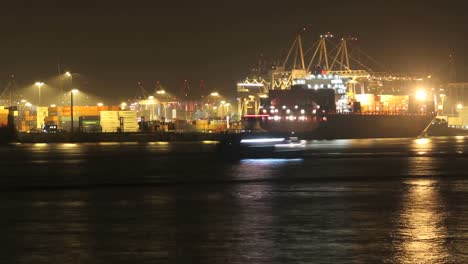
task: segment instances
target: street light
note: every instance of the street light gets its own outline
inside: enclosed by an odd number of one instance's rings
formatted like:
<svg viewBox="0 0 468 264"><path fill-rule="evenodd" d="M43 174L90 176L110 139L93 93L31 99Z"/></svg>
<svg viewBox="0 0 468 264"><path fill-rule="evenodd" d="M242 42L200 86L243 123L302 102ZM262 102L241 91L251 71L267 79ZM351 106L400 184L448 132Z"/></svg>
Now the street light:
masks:
<svg viewBox="0 0 468 264"><path fill-rule="evenodd" d="M42 105L41 104L41 87L45 84L42 82L36 82L35 85L36 86L38 87L38 106Z"/></svg>
<svg viewBox="0 0 468 264"><path fill-rule="evenodd" d="M74 94L78 93L79 91L76 89L72 89L70 93L71 98L70 99L71 107L70 111L71 109L71 133L75 132L74 131L74 119L73 108L73 104Z"/></svg>
<svg viewBox="0 0 468 264"><path fill-rule="evenodd" d="M101 107L105 104L101 103L97 103L98 108L99 107Z"/></svg>
<svg viewBox="0 0 468 264"><path fill-rule="evenodd" d="M72 88L73 84L73 77L72 73L71 73L67 71L65 74L65 77L66 75L69 79L70 77L70 85Z"/></svg>

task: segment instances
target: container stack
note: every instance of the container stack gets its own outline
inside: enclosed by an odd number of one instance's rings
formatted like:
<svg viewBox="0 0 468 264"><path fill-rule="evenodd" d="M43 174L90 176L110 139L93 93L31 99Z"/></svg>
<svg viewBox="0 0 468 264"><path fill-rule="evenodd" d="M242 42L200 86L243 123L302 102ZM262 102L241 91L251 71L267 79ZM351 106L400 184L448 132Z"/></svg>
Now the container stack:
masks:
<svg viewBox="0 0 468 264"><path fill-rule="evenodd" d="M117 111L101 111L100 114L100 123L102 131L103 132L118 132L118 131L120 127L119 112Z"/></svg>
<svg viewBox="0 0 468 264"><path fill-rule="evenodd" d="M48 107L37 107L36 124L36 128L40 128L39 129L43 127L44 124L45 126L45 120L47 116L48 118Z"/></svg>
<svg viewBox="0 0 468 264"><path fill-rule="evenodd" d="M123 131L121 132L137 132L139 131L139 127L137 119L137 112L135 111L118 111L119 119L123 119Z"/></svg>
<svg viewBox="0 0 468 264"><path fill-rule="evenodd" d="M2 108L4 107L0 107L0 127L3 127L8 125L8 114L9 110L7 109Z"/></svg>

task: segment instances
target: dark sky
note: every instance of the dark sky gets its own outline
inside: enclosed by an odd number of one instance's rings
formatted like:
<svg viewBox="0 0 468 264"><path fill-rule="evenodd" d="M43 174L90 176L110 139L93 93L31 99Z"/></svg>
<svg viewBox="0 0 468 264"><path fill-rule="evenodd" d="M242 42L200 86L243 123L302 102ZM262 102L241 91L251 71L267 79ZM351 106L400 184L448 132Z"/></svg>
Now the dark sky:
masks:
<svg viewBox="0 0 468 264"><path fill-rule="evenodd" d="M73 2L52 5L4 7L0 17L0 29L2 33L0 44L0 81L4 82L9 74L15 74L19 85L27 85L37 80L45 80L57 74L57 56L61 57L64 69L79 73L85 81L90 92L100 95L119 94L119 98L135 95L138 80L143 82L146 89L152 90L157 79L174 91L178 91L185 79L191 80L192 87L197 87L200 79L206 80L207 90L234 91L236 81L243 78L257 59L259 52L271 57L280 56L288 47L298 29L303 25L309 25L308 36L316 36L328 30L336 34L351 32L358 36L361 48L394 71L417 73L442 73L448 62L448 55L453 49L456 53L459 79L467 79L468 22L460 2L447 1L410 3L390 1L350 1L341 4L336 1L252 1L248 2L238 1L176 1L164 4L130 1L117 1L87 5L83 2Z"/></svg>

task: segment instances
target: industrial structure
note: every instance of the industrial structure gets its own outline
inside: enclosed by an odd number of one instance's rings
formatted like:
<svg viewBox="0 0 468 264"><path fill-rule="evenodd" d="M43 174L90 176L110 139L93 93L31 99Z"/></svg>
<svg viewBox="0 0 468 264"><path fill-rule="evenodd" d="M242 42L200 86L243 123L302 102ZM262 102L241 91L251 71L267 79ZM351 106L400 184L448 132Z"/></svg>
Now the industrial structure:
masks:
<svg viewBox="0 0 468 264"><path fill-rule="evenodd" d="M289 89L295 84L296 80L306 80L313 87L324 83L322 79L318 84L313 84L313 79L331 78L335 86L343 85L342 90L338 92L346 103L360 101L362 112L371 112L375 111L386 112L403 112L408 110L409 94L413 94L418 90L424 89L428 93L439 96L444 91L439 91L430 76L411 76L407 74L377 71L366 65L359 58L365 58L369 61L377 63L377 61L359 49L349 49L358 38L350 35L338 39L331 33L322 34L309 48L304 48L302 39L303 31L301 31L294 40L285 58L281 63L275 62L268 65L264 60L260 60L251 75L237 84L239 112L241 116L258 113L261 99L266 98L269 90L284 90ZM441 100L435 99L436 103L441 104Z"/></svg>

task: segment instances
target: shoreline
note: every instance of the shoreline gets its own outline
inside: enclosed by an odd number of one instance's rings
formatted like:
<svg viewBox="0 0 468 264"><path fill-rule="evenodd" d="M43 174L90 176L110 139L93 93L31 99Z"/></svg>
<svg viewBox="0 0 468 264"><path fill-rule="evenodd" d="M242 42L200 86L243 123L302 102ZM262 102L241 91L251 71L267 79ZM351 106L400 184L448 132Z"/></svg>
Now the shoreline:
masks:
<svg viewBox="0 0 468 264"><path fill-rule="evenodd" d="M231 133L227 134L213 133L187 133L166 132L162 133L78 133L74 134L66 133L53 134L39 133L17 133L16 142L21 143L83 143L106 142L159 142L157 141L173 142L182 141L180 142L199 141L218 141L235 140L240 137L241 134L237 134Z"/></svg>
<svg viewBox="0 0 468 264"><path fill-rule="evenodd" d="M207 141L230 142L240 141L241 137L247 134L243 133L213 133L191 132L171 132L149 133L74 133L76 134L66 133L49 134L45 133L20 133L13 136L5 137L0 138L0 142L5 143L84 143L107 142L156 142L160 141L169 142L182 142ZM428 137L449 136L468 136L468 130L442 127L430 127L423 135ZM265 135L265 133L247 133L250 135Z"/></svg>

